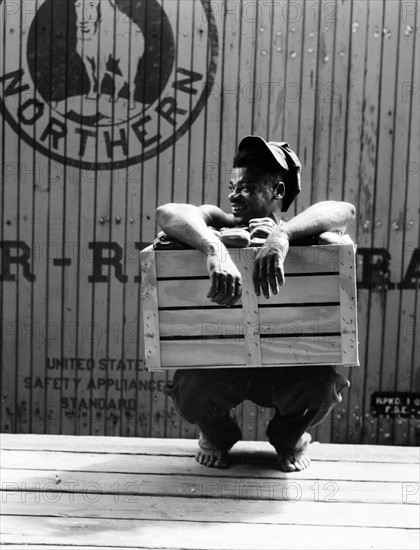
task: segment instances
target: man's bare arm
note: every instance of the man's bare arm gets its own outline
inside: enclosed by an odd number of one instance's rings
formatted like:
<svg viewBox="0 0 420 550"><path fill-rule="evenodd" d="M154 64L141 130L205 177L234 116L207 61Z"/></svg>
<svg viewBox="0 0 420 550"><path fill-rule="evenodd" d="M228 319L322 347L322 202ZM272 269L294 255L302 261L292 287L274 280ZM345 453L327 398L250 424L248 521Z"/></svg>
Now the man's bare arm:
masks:
<svg viewBox="0 0 420 550"><path fill-rule="evenodd" d="M157 220L162 229L167 235L193 247L203 252L206 256L207 268L211 282L211 286L207 295L212 301L222 305L233 305L241 297L241 274L231 259L226 248L209 227L210 224L219 227L223 221L229 224L229 218L225 213L216 207L197 207L192 205L172 203L159 207L156 212Z"/></svg>
<svg viewBox="0 0 420 550"><path fill-rule="evenodd" d="M346 202L326 201L313 205L289 221L281 224L272 231L257 256L254 269L254 287L258 296L262 290L264 296L269 297L270 287L274 294L278 294L278 285L284 285L284 263L289 247L289 242L299 240L329 232L343 234L355 219L356 211L354 206Z"/></svg>
<svg viewBox="0 0 420 550"><path fill-rule="evenodd" d="M346 202L330 201L324 201L311 206L287 222L283 223L278 229L289 236L289 241L292 241L307 237L318 235L325 232L337 232L344 234L349 226L354 222L356 213L355 207L351 204Z"/></svg>

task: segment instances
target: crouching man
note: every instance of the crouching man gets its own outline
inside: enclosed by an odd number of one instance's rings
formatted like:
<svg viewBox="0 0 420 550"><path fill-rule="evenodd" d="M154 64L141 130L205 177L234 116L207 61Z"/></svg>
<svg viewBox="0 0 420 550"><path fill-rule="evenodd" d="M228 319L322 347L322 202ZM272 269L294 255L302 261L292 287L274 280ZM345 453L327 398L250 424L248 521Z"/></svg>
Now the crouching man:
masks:
<svg viewBox="0 0 420 550"><path fill-rule="evenodd" d="M210 281L209 299L219 305L232 306L241 297L241 275L222 242L227 239L263 238L265 241L256 258L253 279L256 294L277 294L284 283L284 262L291 242L303 244L343 243L343 235L355 217L355 208L348 203L328 201L315 204L287 222L281 221L282 213L288 209L300 191L300 161L285 142L267 142L259 136L247 136L240 143L235 157L229 191L231 212L227 213L213 205L168 204L157 208L157 221L166 234L205 253ZM200 436L196 460L207 467L226 468L228 451L242 437L239 427L229 411L247 398L263 407L274 407L275 413L267 428L268 439L277 451L279 468L284 471L299 471L307 468L310 462L305 453L311 437L306 430L322 421L342 398L341 391L349 386L349 381L331 366L287 368L196 369L176 370L173 381L166 386L165 392L172 397L176 409L183 418L199 426Z"/></svg>

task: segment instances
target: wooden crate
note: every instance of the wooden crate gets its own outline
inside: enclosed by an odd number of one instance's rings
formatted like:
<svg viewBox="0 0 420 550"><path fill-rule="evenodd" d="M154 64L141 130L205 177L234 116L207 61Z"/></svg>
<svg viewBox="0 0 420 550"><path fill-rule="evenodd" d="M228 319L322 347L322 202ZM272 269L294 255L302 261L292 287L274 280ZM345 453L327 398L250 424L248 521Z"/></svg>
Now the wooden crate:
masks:
<svg viewBox="0 0 420 550"><path fill-rule="evenodd" d="M229 253L242 274L243 293L240 301L232 307L222 307L210 301L206 296L210 286L204 254L196 250L154 250L151 246L141 252L143 315L146 365L149 371L178 368L215 368L320 365L336 365L359 366L358 353L356 303L355 250L352 244L319 246L291 247L285 265L286 284L280 288L279 294L267 298L255 295L252 279L254 258L259 248L230 249Z"/></svg>

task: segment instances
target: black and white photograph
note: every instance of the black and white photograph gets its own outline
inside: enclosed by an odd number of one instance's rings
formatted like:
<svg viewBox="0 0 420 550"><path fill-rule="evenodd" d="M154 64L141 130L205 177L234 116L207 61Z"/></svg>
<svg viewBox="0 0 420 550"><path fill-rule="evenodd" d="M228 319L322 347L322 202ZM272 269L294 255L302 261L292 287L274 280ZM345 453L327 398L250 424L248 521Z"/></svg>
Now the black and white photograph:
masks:
<svg viewBox="0 0 420 550"><path fill-rule="evenodd" d="M19 550L419 550L420 542L420 0L0 0L0 546Z"/></svg>

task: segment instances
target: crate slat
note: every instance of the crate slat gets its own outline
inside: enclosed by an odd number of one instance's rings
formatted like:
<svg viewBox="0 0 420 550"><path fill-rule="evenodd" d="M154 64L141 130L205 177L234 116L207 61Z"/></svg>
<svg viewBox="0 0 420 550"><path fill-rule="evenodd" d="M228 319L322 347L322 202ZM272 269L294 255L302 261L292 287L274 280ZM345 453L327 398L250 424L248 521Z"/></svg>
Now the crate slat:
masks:
<svg viewBox="0 0 420 550"><path fill-rule="evenodd" d="M155 252L149 247L147 251L142 251L142 262L141 266L142 272L142 302L144 326L144 336L146 360L149 368L157 367L159 368L161 364L159 335L160 337L159 326L159 319L158 302L156 278L156 273Z"/></svg>
<svg viewBox="0 0 420 550"><path fill-rule="evenodd" d="M258 300L254 290L253 281L253 262L247 261L247 257L236 263L242 274L242 307L244 323L244 330L245 360L247 366L260 365L262 361L261 350L261 345L259 336L260 324L258 304ZM254 258L255 256L255 248L254 250Z"/></svg>
<svg viewBox="0 0 420 550"><path fill-rule="evenodd" d="M261 294L258 298L258 304L264 306L295 304L310 303L338 303L340 298L338 276L324 275L313 275L306 277L292 277L286 278L286 284L280 289L280 293L267 299ZM204 279L178 280L157 280L157 289L159 308L190 307L214 307L214 303L206 296L210 288L210 282L208 277ZM243 304L241 299L236 303Z"/></svg>
<svg viewBox="0 0 420 550"><path fill-rule="evenodd" d="M243 317L243 311L241 307L235 308L196 309L176 310L159 310L160 333L161 337L204 336L208 335L243 334L247 332ZM330 333L340 331L340 306L329 306L309 305L311 306L282 307L280 311L276 308L261 308L259 312L259 325L261 333L295 334L301 332Z"/></svg>
<svg viewBox="0 0 420 550"><path fill-rule="evenodd" d="M285 262L285 271L286 275L292 273L319 273L338 272L338 253L336 248L329 245L321 245L319 246L291 246ZM159 250L156 259L156 270L158 274L158 278L165 277L176 277L207 276L207 271L205 257L199 250L187 249L185 250ZM235 262L244 262L249 261L252 265L253 261L255 248L247 247L248 248L229 249L229 255ZM179 261L180 254L182 254L183 262Z"/></svg>
<svg viewBox="0 0 420 550"><path fill-rule="evenodd" d="M299 366L304 365L339 364L341 360L341 345L339 336L303 336L295 335L290 337L276 338L270 337L260 339L262 363L250 363L246 357L246 350L245 339L239 336L228 339L213 339L206 341L201 340L183 339L167 341L161 341L160 348L162 364L165 368L222 368L273 366Z"/></svg>
<svg viewBox="0 0 420 550"><path fill-rule="evenodd" d="M346 247L339 247L339 259L341 268L340 273L340 292L341 314L342 359L342 364L348 364L358 363L357 327L356 318L354 314L357 308L356 293L356 283L354 275L355 271L355 252Z"/></svg>

